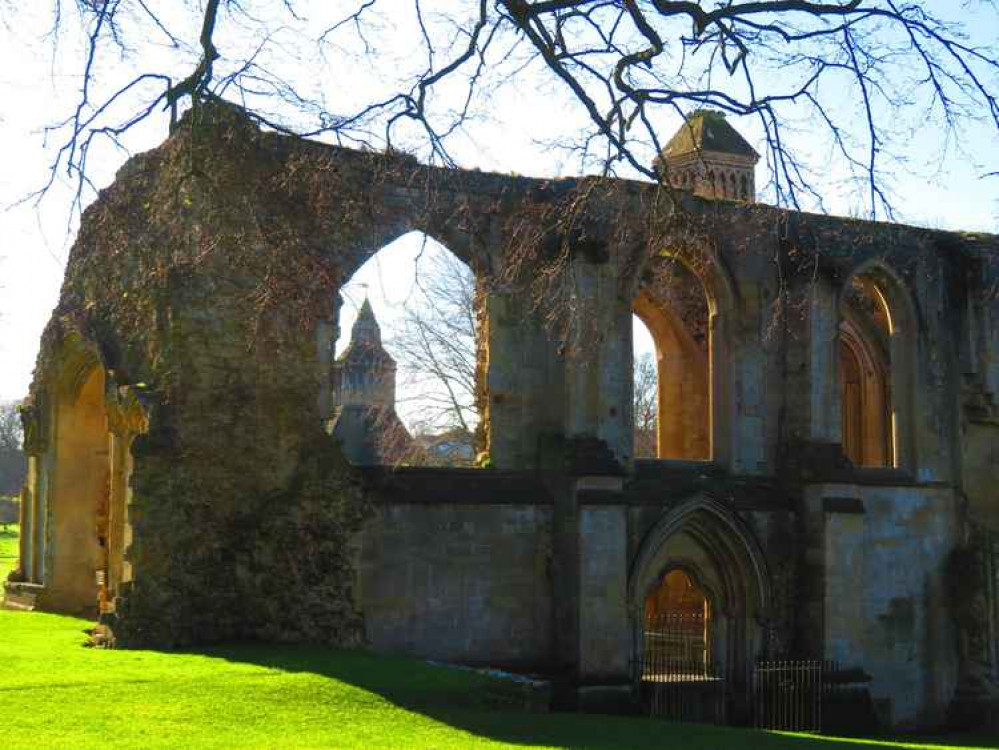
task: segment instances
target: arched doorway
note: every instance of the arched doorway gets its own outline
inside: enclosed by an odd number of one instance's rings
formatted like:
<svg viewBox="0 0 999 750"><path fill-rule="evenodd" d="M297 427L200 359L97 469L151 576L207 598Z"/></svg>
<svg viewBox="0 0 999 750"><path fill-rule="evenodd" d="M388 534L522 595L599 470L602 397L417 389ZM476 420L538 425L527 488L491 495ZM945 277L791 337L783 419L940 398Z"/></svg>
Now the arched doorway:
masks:
<svg viewBox="0 0 999 750"><path fill-rule="evenodd" d="M644 701L653 715L677 720L722 722L725 715L725 684L712 651L713 640L710 596L692 574L679 567L673 567L664 572L657 583L645 596L642 638L641 686Z"/></svg>
<svg viewBox="0 0 999 750"><path fill-rule="evenodd" d="M764 623L770 619L771 600L770 579L765 559L757 541L742 521L725 506L704 494L692 497L664 515L646 535L633 566L629 584L629 604L635 635L636 679L654 714L675 719L720 722L745 714L748 709L746 683L750 664L761 654L764 643Z"/></svg>
<svg viewBox="0 0 999 750"><path fill-rule="evenodd" d="M105 370L99 363L71 361L65 365L55 389L53 443L54 457L48 502L48 553L45 581L47 606L53 610L70 613L94 614L99 606L99 595L104 582L102 578L108 566L108 509L110 481L110 438L105 397Z"/></svg>
<svg viewBox="0 0 999 750"><path fill-rule="evenodd" d="M661 577L657 585L645 597L644 630L647 637L659 641L657 650L670 662L682 662L692 670L703 671L711 661L710 644L711 607L707 592L698 584L693 576L680 568L671 568Z"/></svg>

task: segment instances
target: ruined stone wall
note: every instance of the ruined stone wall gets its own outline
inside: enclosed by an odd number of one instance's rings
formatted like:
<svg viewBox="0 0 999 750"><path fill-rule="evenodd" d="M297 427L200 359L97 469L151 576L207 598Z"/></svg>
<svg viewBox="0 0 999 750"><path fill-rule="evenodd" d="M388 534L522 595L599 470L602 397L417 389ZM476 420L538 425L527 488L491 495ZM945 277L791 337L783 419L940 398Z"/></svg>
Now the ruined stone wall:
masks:
<svg viewBox="0 0 999 750"><path fill-rule="evenodd" d="M473 496L465 502L408 502L401 496L392 503L379 503L374 515L366 524L359 538L359 584L356 600L364 615L366 641L378 650L458 662L544 672L552 669L551 504L533 504L528 496L516 504L481 503Z"/></svg>
<svg viewBox="0 0 999 750"><path fill-rule="evenodd" d="M899 226L783 212L764 206L740 207L726 203L687 205L677 228L664 234L660 242L692 258L716 308L721 350L714 353L716 388L715 454L724 466L740 473L775 474L800 442L837 443L841 440L837 348L840 295L854 273L881 268L891 283L889 304L904 343L894 365L906 382L893 383L899 420L902 465L919 481L956 481L958 433L954 397L960 384L957 346L961 301L955 289L954 275L962 272L967 257L994 250L994 244L964 242L949 234Z"/></svg>
<svg viewBox="0 0 999 750"><path fill-rule="evenodd" d="M121 644L173 645L241 637L352 643L464 661L535 665L550 661L594 679L621 678L634 654L625 649L635 613L621 591L648 532L684 500L702 492L702 530L727 538L708 521L720 505L749 537L729 557L771 570L743 614L747 660L772 646L761 633L778 633L788 655L831 656L867 670L888 721L903 724L938 715L952 684L955 648L938 585L944 559L958 540L965 497L972 515L995 517L998 314L994 296L996 240L672 196L656 186L601 179L550 181L424 167L406 156L355 152L263 133L225 107L191 113L162 147L131 160L84 216L58 308L43 338L30 407L37 413L29 494L48 512L88 513L57 502L59 461L48 432L58 418L68 342L81 341L91 367L103 368L109 404L126 388L142 403L149 429L133 442L127 562L133 574L107 620ZM474 269L483 331L478 353L484 444L495 467L535 474L529 491L508 487L502 471L491 475L504 494L446 477L432 480L449 492L417 503L404 487L372 489L322 431L336 292L372 253L411 229L436 237ZM631 313L644 277L678 258L706 289L712 462L647 471L632 460ZM836 351L840 296L855 274L874 270L883 278L900 335L891 345L900 455L897 468L870 473L852 467L842 459ZM569 470L564 449L575 440L600 444L607 459ZM591 476L625 483L611 495L580 501L578 483ZM827 510L825 500L843 495L864 513ZM33 550L47 549L36 535L60 526L57 518L32 528Z"/></svg>
<svg viewBox="0 0 999 750"><path fill-rule="evenodd" d="M295 178L296 156L261 150L259 134L221 112L211 126L188 120L183 131L157 150L132 160L84 217L79 238L73 250L60 303L43 342L33 393L44 410L47 392L58 379L58 353L69 332L76 332L99 349L101 364L120 386L128 384L143 392L149 404L150 432L134 441L130 520L134 540L127 555L136 576L118 603L112 626L120 643L173 645L241 637L357 642L361 632L351 593L353 578L344 543L368 512L335 448L320 428L314 321L331 294L336 262L326 242L351 231L349 215L331 227L323 190Z"/></svg>
<svg viewBox="0 0 999 750"><path fill-rule="evenodd" d="M946 567L949 554L960 542L960 503L951 489L919 487L878 487L850 485L815 485L807 489L807 501L817 519L807 554L821 567L810 584L822 614L812 613L822 625L823 657L838 661L844 668L860 667L874 678L869 689L880 720L886 725L914 728L939 725L943 721L958 678L957 633L950 613Z"/></svg>

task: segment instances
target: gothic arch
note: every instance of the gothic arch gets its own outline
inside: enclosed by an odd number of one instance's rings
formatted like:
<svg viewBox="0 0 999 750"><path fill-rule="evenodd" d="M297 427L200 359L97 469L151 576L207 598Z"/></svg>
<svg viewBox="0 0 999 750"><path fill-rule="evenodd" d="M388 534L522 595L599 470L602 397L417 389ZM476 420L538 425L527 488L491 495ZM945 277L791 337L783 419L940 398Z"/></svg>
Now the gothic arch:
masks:
<svg viewBox="0 0 999 750"><path fill-rule="evenodd" d="M735 281L719 256L706 247L697 252L663 249L649 270L654 275L656 262L677 263L699 281L707 304L707 348L706 377L708 429L706 450L699 451L698 460L709 460L723 466L729 466L733 460L734 408L734 370L732 366L738 297ZM668 313L657 312L643 301L640 283L633 309L655 336L654 325L669 332L671 323ZM690 342L681 336L677 336L678 345L686 358L690 361ZM664 419L659 419L659 431L663 430ZM659 388L663 388L663 378L659 378Z"/></svg>
<svg viewBox="0 0 999 750"><path fill-rule="evenodd" d="M720 663L736 669L757 655L764 644L763 628L770 617L773 599L770 575L764 554L749 529L732 511L708 495L701 492L666 513L644 537L630 571L627 604L632 621L635 649L640 647L645 599L667 572L679 569L692 576L706 593L713 609L712 626L713 657Z"/></svg>
<svg viewBox="0 0 999 750"><path fill-rule="evenodd" d="M70 613L90 613L110 610L118 585L131 578L131 566L124 556L132 535L128 517L129 483L132 466L131 448L133 437L148 430L148 414L137 393L130 387L117 387L95 344L71 329L53 347L53 357L46 363L41 385L27 409L29 471L25 492L30 504L25 515L21 569L23 580L44 586L44 603L47 608Z"/></svg>
<svg viewBox="0 0 999 750"><path fill-rule="evenodd" d="M915 471L917 461L915 432L917 421L915 417L916 359L918 343L918 316L914 301L902 279L880 259L872 259L860 264L850 272L839 290L837 308L840 319L838 334L841 346L853 346L849 350L861 361L866 360L872 371L864 385L870 396L878 386L877 377L883 379L886 405L879 405L876 398L870 398L871 408L865 410L863 420L874 426L879 416L871 410L883 409L886 413L887 431L886 445L888 454L883 460L872 464ZM856 286L861 286L872 301L872 324L866 325L849 307L849 295ZM842 361L843 349L837 359L837 382L843 387L843 368L849 364ZM879 328L883 334L884 346L880 347L872 341L878 337L869 333ZM841 395L841 417L846 420L849 407Z"/></svg>
<svg viewBox="0 0 999 750"><path fill-rule="evenodd" d="M97 609L99 596L98 573L107 569L107 521L110 480L110 438L107 403L108 375L96 347L71 331L62 341L53 362L46 402L51 433L46 452L42 457L45 490L39 493L43 498L46 531L44 577L46 602L53 610L75 613L89 613Z"/></svg>
<svg viewBox="0 0 999 750"><path fill-rule="evenodd" d="M330 318L320 324L319 341L320 392L318 407L326 428L351 462L365 465L444 461L468 466L489 442L488 359L483 353L489 331L483 278L468 256L468 233L443 227L442 235L433 234L411 216L404 216L377 234L377 248L372 240L351 255L332 301ZM423 442L414 439L397 410L396 367L387 333L384 349L380 326L367 299L369 288L380 287L384 279L383 291L401 301L417 289L424 303L431 299L434 305L443 300L449 312L461 303L460 319L471 324L448 332L453 335L449 345L464 352L467 344L469 362L474 364L474 384L457 377L445 384L432 382L429 388L448 389L446 394L460 404L462 432L450 425L441 426L439 416L421 426L428 431ZM358 333L356 320L352 331L343 325L342 309L347 288L361 280L373 283L351 288L357 298L350 298L360 315L366 308L371 320L364 328L375 333L358 349L352 340ZM463 238L464 252L456 252L451 243L439 239L443 235ZM338 340L353 343L338 354ZM432 279L443 279L443 288L435 289ZM343 361L353 351L360 359ZM474 410L480 415L477 422L469 416ZM427 440L435 435L441 438L436 444ZM470 308L464 308L466 291ZM447 437L446 427L457 436ZM407 264L407 273L396 273Z"/></svg>
<svg viewBox="0 0 999 750"><path fill-rule="evenodd" d="M894 451L891 418L890 366L883 348L865 334L863 323L846 314L839 326L839 354L842 419L842 442L844 452L856 466L890 466L893 459Z"/></svg>
<svg viewBox="0 0 999 750"><path fill-rule="evenodd" d="M685 326L672 311L656 302L647 291L642 290L635 300L633 308L635 315L645 324L655 343L657 364L657 458L708 461L711 457L709 352L706 346L702 349Z"/></svg>

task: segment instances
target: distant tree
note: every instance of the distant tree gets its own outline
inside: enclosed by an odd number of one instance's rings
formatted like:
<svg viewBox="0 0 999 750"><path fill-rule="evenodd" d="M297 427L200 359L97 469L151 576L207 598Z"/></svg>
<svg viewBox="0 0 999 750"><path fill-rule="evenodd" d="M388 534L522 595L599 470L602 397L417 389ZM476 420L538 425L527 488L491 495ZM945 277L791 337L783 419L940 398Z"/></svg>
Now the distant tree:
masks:
<svg viewBox="0 0 999 750"><path fill-rule="evenodd" d="M480 418L476 398L476 345L475 276L461 260L448 252L433 254L417 276L415 290L405 305L403 314L387 342L398 361L403 395L399 400L414 431L426 440L435 435L446 435L449 446L462 442L457 436L473 434Z"/></svg>
<svg viewBox="0 0 999 750"><path fill-rule="evenodd" d="M14 495L19 494L26 475L27 461L22 449L22 428L16 402L0 403L0 495Z"/></svg>
<svg viewBox="0 0 999 750"><path fill-rule="evenodd" d="M634 458L658 458L657 414L658 406L658 382L655 359L651 353L645 353L634 360L634 389L633 393L634 427Z"/></svg>
<svg viewBox="0 0 999 750"><path fill-rule="evenodd" d="M9 497L0 497L0 529L6 531L8 526L19 523L20 517L20 505L17 499Z"/></svg>

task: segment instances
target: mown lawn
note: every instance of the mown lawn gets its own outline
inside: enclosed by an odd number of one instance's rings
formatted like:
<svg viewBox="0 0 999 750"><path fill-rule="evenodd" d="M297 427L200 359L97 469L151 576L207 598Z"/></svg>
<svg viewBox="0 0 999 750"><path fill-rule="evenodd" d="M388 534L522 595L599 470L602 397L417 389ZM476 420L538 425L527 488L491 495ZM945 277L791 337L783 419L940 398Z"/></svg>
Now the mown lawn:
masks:
<svg viewBox="0 0 999 750"><path fill-rule="evenodd" d="M195 653L99 650L85 647L87 621L47 614L0 611L0 748L195 747L467 748L476 747L562 747L608 749L681 748L688 750L739 748L770 750L851 750L862 747L945 747L941 744L883 741L879 743L763 733L746 730L671 724L647 719L564 714L538 714L489 708L497 683L489 677L403 658L378 656L363 652L303 647L242 645L204 649ZM995 747L996 742L966 738L946 747Z"/></svg>
<svg viewBox="0 0 999 750"><path fill-rule="evenodd" d="M7 526L0 525L0 588L2 588L2 582L6 580L7 576L16 566L18 551L18 533L19 527L15 524Z"/></svg>

